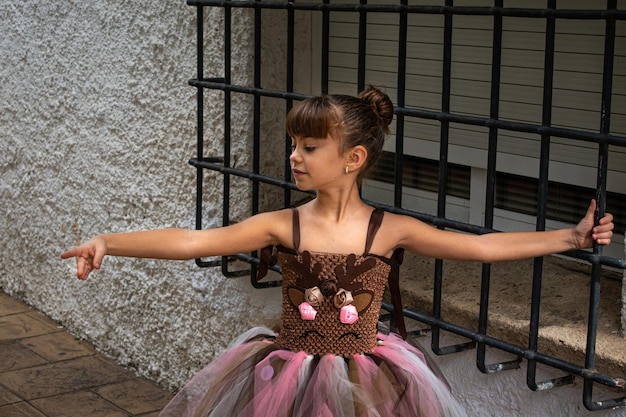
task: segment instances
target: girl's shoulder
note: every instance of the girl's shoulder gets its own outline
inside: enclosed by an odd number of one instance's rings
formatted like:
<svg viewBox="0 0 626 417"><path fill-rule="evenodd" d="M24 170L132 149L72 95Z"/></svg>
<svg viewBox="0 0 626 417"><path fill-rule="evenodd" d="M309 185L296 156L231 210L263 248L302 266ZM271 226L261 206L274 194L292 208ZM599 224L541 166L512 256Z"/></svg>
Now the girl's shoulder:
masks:
<svg viewBox="0 0 626 417"><path fill-rule="evenodd" d="M415 218L408 215L389 212L385 211L383 220L388 226L401 228L408 227L418 227L429 226L420 220Z"/></svg>
<svg viewBox="0 0 626 417"><path fill-rule="evenodd" d="M248 219L247 221L251 221L258 227L265 230L267 234L271 235L273 244L285 244L292 241L293 221L293 210L289 208L272 211L262 212Z"/></svg>
<svg viewBox="0 0 626 417"><path fill-rule="evenodd" d="M400 228L404 227L407 223L409 223L413 220L410 216L384 211L383 221L382 225L386 226L384 227Z"/></svg>
<svg viewBox="0 0 626 417"><path fill-rule="evenodd" d="M402 246L405 241L412 236L421 235L430 231L433 229L431 226L413 217L407 215L385 212L381 227L381 234L394 242L398 246Z"/></svg>

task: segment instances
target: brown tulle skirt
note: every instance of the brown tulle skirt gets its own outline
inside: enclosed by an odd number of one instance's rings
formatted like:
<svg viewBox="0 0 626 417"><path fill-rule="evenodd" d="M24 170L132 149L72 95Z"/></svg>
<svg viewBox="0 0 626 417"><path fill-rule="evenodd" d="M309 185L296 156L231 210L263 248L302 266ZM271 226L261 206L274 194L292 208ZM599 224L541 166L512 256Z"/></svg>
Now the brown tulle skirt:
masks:
<svg viewBox="0 0 626 417"><path fill-rule="evenodd" d="M266 328L257 327L243 334L212 362L197 374L191 380L162 411L160 417L360 417L389 416L418 417L465 416L465 413L451 394L446 383L440 379L426 363L424 354L413 345L394 335L379 334L379 343L371 353L347 357L331 355L316 356L288 350L274 343L275 333Z"/></svg>

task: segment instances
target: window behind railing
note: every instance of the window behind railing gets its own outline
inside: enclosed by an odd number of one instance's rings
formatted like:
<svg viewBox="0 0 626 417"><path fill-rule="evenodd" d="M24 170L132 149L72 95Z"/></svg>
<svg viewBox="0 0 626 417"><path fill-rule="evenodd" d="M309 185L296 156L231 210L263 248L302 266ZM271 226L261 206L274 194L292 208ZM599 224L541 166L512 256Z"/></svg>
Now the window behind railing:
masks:
<svg viewBox="0 0 626 417"><path fill-rule="evenodd" d="M601 7L599 2L544 2L491 2L388 2L309 3L264 1L188 0L188 4L197 7L197 77L189 81L198 91L198 122L197 155L190 162L197 170L197 228L202 228L204 186L207 172L216 171L223 175L223 223L231 223L230 195L233 179L243 179L250 185L252 214L273 206L260 203L265 195L281 195L279 207L291 205L309 195L298 192L291 180L288 159L290 141L262 136L268 115L274 117L271 130L284 136L282 121L294 102L314 94L344 92L355 94L369 83L384 87L396 103L396 121L382 161L372 180L364 185L363 193L372 205L418 218L439 227L480 234L494 231L495 208L532 215L535 230L545 230L547 218L568 222L585 214L577 205L589 191L599 201L597 215L602 217L606 206L623 218L626 185L626 1L609 0ZM538 341L542 275L542 258L534 260L529 339L524 347L492 337L488 332L490 265L482 265L480 309L476 331L441 318L443 261L437 260L433 280L433 310L430 315L407 309L405 315L432 327L432 349L438 354L448 354L476 347L478 368L486 374L519 367L519 359L502 363L487 363L486 347L493 347L527 360L528 386L535 391L572 383L572 375L584 378L583 403L590 411L625 406L625 398L598 401L592 398L594 384L624 388L623 375L607 375L594 371L602 267L624 270L626 261L605 254L598 246L592 251L573 251L566 255L590 263L588 327L584 367L539 351ZM249 100L251 141L250 161L250 169L239 166L231 153L233 101ZM249 13L251 46L250 82L233 82L233 50L243 45L233 45L234 13ZM256 254L241 254L220 260L197 260L199 267L221 266L225 276L255 275ZM217 138L205 138L205 91L217 92L223 112L223 133ZM210 56L212 62L220 62L222 74L205 78L205 25L223 28L222 49ZM468 200L478 195L482 200L480 222L454 220L446 213L451 199ZM404 203L406 189L426 190L434 197L436 212L422 212ZM266 84L262 75L268 48L284 51L281 71ZM546 381L536 381L536 368L539 363L564 371L568 376ZM440 346L441 331L453 332L472 341L452 346ZM251 263L251 271L231 271L232 257ZM311 40L303 46L295 43L298 31L310 30ZM206 155L207 142L219 141L221 155ZM266 168L262 161L270 148L273 168ZM253 286L263 287L280 285L277 281L257 283L252 278ZM376 197L381 193L391 196L390 201ZM479 187L480 193L469 192L472 187Z"/></svg>

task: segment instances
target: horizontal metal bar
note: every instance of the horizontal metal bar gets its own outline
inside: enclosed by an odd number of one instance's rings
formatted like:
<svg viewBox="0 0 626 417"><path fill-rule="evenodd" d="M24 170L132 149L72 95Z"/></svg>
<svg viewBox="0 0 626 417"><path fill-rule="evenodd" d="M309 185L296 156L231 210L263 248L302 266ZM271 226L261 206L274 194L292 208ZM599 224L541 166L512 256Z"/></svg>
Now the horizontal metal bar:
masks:
<svg viewBox="0 0 626 417"><path fill-rule="evenodd" d="M504 130L517 131L542 135L549 135L553 137L559 137L586 141L590 142L611 144L619 146L626 146L626 137L599 133L587 132L578 130L539 125L537 124L514 122L483 117L462 115L457 114L407 108L396 108L396 113L401 113L410 116L433 120L453 122L491 128L496 128Z"/></svg>
<svg viewBox="0 0 626 417"><path fill-rule="evenodd" d="M442 320L438 320L428 315L405 308L403 312L406 317L428 324L472 340L527 359L531 359L580 377L597 382L610 387L623 388L626 386L626 380L623 378L616 378L598 372L592 369L587 369L565 361L503 341L461 326ZM385 301L381 304L385 310L393 312L393 308L392 304Z"/></svg>
<svg viewBox="0 0 626 417"><path fill-rule="evenodd" d="M226 167L220 163L223 159L210 157L199 160L194 157L188 161L190 165L245 178L262 183L268 184L299 191L313 195L315 195L315 191L303 191L298 189L295 183L278 179L260 174L256 174L249 171L233 168ZM407 215L442 228L449 228L467 233L482 234L500 232L496 230L421 213L416 212L368 200L363 200L374 207L383 209L389 212L400 214ZM581 250L564 252L563 254L577 259L621 269L626 269L626 259L618 259Z"/></svg>
<svg viewBox="0 0 626 417"><path fill-rule="evenodd" d="M267 97L295 100L304 100L314 96L299 93L289 92L278 90L274 90L224 83L223 78L215 77L217 78L197 79L192 79L188 80L188 84L192 86L197 87L226 91L242 93Z"/></svg>
<svg viewBox="0 0 626 417"><path fill-rule="evenodd" d="M592 19L596 20L613 19L619 20L626 19L626 10L581 10L559 9L555 10L522 8L490 7L444 6L411 5L393 4L364 4L328 3L260 1L248 0L239 1L235 0L188 0L187 4L193 6L207 6L241 8L308 10L315 11L364 12L453 15L500 16L515 17L538 18L581 19Z"/></svg>
<svg viewBox="0 0 626 417"><path fill-rule="evenodd" d="M196 158L189 159L189 164L196 167L200 167L223 173L229 174L272 185L274 185L294 190L298 190L296 185L294 183L281 180L275 178L253 173L249 171L226 167L222 165L211 162L206 159L199 160ZM303 191L299 190L299 191L315 195L315 192L311 191Z"/></svg>
<svg viewBox="0 0 626 417"><path fill-rule="evenodd" d="M563 255L586 261L592 264L596 263L602 265L608 266L620 269L626 269L626 259L620 259L597 254L596 254L582 250L572 251L564 252Z"/></svg>
<svg viewBox="0 0 626 417"><path fill-rule="evenodd" d="M253 287L261 289L264 288L269 288L280 287L282 284L282 280L258 281L252 277L251 282ZM249 263L253 265L258 266L260 262L260 259L243 253L239 253L231 256L235 258ZM279 265L269 266L269 269L279 273L281 273Z"/></svg>
<svg viewBox="0 0 626 417"><path fill-rule="evenodd" d="M395 113L425 119L459 123L511 131L515 131L585 141L594 143L607 144L626 147L626 136L622 136L591 132L526 123L514 122L484 117L472 116L402 107L395 107ZM307 95L276 90L269 90L245 86L226 84L219 78L202 80L192 79L187 82L192 86L212 89L285 99L303 100L313 96Z"/></svg>

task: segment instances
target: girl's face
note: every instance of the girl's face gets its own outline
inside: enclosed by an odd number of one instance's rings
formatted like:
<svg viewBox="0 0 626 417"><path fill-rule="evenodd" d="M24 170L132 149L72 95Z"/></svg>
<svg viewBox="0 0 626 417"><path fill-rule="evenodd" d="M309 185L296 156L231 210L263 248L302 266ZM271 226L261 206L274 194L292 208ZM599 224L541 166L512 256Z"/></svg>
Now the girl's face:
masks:
<svg viewBox="0 0 626 417"><path fill-rule="evenodd" d="M347 159L341 152L340 146L340 142L329 135L327 138L297 137L292 138L292 152L290 156L290 161L292 170L297 187L302 190L319 190L332 185L339 185L339 180L343 180L346 177L345 170Z"/></svg>

